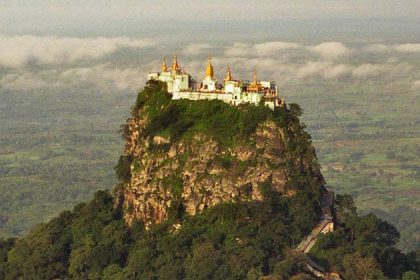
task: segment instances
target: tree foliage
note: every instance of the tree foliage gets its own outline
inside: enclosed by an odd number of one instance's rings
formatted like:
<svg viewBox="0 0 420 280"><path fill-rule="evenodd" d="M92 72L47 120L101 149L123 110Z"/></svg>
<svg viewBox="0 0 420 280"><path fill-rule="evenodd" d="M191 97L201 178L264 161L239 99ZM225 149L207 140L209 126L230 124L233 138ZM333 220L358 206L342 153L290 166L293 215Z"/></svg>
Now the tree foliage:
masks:
<svg viewBox="0 0 420 280"><path fill-rule="evenodd" d="M27 236L13 240L1 240L0 245L0 266L2 279L48 279L69 277L73 279L256 279L264 275L270 275L274 279L312 279L305 272L304 260L291 249L296 245L296 236L302 237L307 230L302 221L313 211L311 207L295 207L301 203L299 197L268 197L262 201L231 203L220 204L193 217L187 216L182 219L182 226L178 231L174 231L170 221L157 225L146 231L140 223L128 228L119 210L113 207L113 197L106 191L96 193L92 202L79 204L71 211L66 211L48 223L37 226ZM411 279L418 277L419 262L414 254L403 254L394 247L397 234L392 227L372 215L350 217L347 224L340 225L335 232L321 237L311 253L318 260L323 260L331 269L339 272L348 279L385 279L385 277Z"/></svg>
<svg viewBox="0 0 420 280"><path fill-rule="evenodd" d="M335 232L324 235L320 237L310 253L313 258L326 267L332 270L339 272L348 279L372 279L401 278L404 272L412 270L418 272L420 263L418 258L414 252L405 254L395 247L400 236L399 233L394 226L379 218L372 214L362 215L358 215L351 196L337 196L337 215L341 218Z"/></svg>

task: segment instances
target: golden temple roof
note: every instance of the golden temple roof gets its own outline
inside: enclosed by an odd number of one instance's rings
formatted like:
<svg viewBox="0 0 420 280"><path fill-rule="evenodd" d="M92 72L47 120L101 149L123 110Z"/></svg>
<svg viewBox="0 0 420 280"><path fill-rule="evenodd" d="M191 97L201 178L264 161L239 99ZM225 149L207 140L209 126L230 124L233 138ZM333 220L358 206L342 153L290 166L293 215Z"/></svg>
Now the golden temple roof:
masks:
<svg viewBox="0 0 420 280"><path fill-rule="evenodd" d="M230 65L229 67L228 65L227 74L225 80L225 82L230 81L234 80L233 79L231 73Z"/></svg>
<svg viewBox="0 0 420 280"><path fill-rule="evenodd" d="M178 64L177 57L175 54L173 57L173 63L171 69L174 70L179 70L180 68Z"/></svg>
<svg viewBox="0 0 420 280"><path fill-rule="evenodd" d="M253 75L253 80L251 84L248 87L248 89L253 91L257 91L259 90L261 86L257 79L257 72L255 69Z"/></svg>
<svg viewBox="0 0 420 280"><path fill-rule="evenodd" d="M161 68L162 72L167 72L167 66L166 59L165 57L162 63L162 67Z"/></svg>
<svg viewBox="0 0 420 280"><path fill-rule="evenodd" d="M211 63L211 56L209 56L208 60L208 64L206 70L206 77L208 77L213 78L214 76L214 71L213 67Z"/></svg>

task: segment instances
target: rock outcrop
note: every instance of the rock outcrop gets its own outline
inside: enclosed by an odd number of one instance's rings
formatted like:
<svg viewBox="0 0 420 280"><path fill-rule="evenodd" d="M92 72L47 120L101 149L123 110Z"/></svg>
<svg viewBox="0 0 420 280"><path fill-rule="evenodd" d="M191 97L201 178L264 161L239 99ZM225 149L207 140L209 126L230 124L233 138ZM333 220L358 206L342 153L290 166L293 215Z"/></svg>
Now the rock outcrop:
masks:
<svg viewBox="0 0 420 280"><path fill-rule="evenodd" d="M226 146L216 141L212 135L198 133L188 138L182 138L176 141L172 141L169 136L164 134L151 136L146 133L147 126L149 121L144 108L134 109L133 115L127 122L127 130L125 150L125 155L132 159L131 168L131 177L119 191L124 210L125 219L130 224L137 220L142 220L147 227L167 220L172 214L181 212L193 215L222 202L234 202L242 200L262 200L266 189L290 196L295 194L298 189L295 184L291 184L291 180L297 176L315 181L318 185L322 185L323 179L319 171L316 161L315 153L312 146L297 157L295 153L290 152L295 141L294 136L301 132L292 127L282 127L272 120L266 120L260 123L250 137L240 145ZM308 158L307 154L313 155Z"/></svg>

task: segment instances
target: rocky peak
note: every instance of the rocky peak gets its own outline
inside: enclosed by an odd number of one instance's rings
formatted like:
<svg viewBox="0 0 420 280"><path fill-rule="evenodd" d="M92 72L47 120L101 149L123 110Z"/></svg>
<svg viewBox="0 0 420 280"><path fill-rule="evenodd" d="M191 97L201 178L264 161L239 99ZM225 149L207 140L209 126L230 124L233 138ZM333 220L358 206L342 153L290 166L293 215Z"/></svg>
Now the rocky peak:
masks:
<svg viewBox="0 0 420 280"><path fill-rule="evenodd" d="M156 89L154 93L149 93L149 97L141 96L147 89L138 95L143 103L134 108L132 117L127 120L125 153L124 157L129 159L129 174L119 191L126 221L130 224L138 220L143 221L147 227L171 218L177 219L186 214L193 215L217 204L225 202L235 202L243 200L263 200L265 192L270 191L289 196L294 195L302 186L313 188L316 194L324 181L318 167L315 154L308 135L293 112L286 108L277 108L283 112L272 112L263 108L241 107L232 107L217 101L206 102L198 101L174 101L168 100L159 103L151 100L150 94L161 94L164 100L165 91ZM222 142L219 134L211 133L211 129L202 129L203 123L200 118L217 128L217 124L212 123L213 118L224 123L223 114L229 113L242 116L237 120L247 126L247 110L261 110L261 116L249 134L240 136L229 134L230 139L237 139L226 144ZM180 111L172 118L165 117L165 112L176 109ZM182 136L175 132L186 120L188 124L182 131ZM219 112L207 112L207 105L209 111L219 107ZM197 118L191 120L188 109ZM153 106L160 106L152 115ZM151 133L150 126L157 126ZM198 113L195 104L202 109Z"/></svg>

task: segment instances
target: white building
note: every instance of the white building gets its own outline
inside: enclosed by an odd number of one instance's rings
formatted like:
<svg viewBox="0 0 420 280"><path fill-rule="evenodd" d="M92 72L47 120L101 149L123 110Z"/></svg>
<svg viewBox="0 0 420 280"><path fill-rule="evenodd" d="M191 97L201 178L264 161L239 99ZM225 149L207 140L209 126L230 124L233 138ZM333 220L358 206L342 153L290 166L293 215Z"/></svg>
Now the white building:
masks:
<svg viewBox="0 0 420 280"><path fill-rule="evenodd" d="M254 73L252 82L247 81L233 80L230 67L228 67L227 73L223 84L219 84L214 74L214 69L211 62L211 57L209 57L208 64L205 72L205 76L201 83L196 87L191 75L182 71L178 64L177 57L174 56L173 64L169 72L166 65L166 60L162 61L162 72L152 72L148 74L148 80L158 80L167 83L168 92L172 93L172 99L206 100L221 100L227 103L235 106L246 103L257 105L262 102L272 109L277 106L285 106L284 100L279 97L276 83L272 81L258 81L256 70Z"/></svg>
<svg viewBox="0 0 420 280"><path fill-rule="evenodd" d="M149 72L148 76L148 80L158 80L167 83L168 92L178 92L184 90L189 90L192 84L190 75L182 71L182 70L178 63L176 55L174 56L172 65L170 69L167 68L166 59L162 62L162 67L161 72Z"/></svg>

